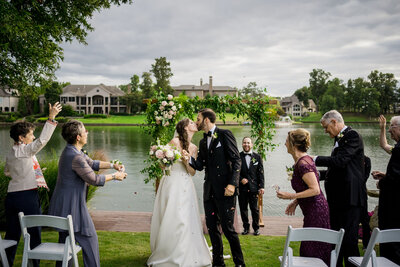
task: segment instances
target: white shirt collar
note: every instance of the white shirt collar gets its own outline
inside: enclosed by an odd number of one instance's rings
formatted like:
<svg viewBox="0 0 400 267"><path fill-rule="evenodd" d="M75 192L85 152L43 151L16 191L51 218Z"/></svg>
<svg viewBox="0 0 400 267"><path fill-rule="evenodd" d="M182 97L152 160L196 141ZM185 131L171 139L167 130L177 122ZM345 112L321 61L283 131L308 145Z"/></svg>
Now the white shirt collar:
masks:
<svg viewBox="0 0 400 267"><path fill-rule="evenodd" d="M340 132L340 133L344 133L342 132L344 131L349 127L345 125Z"/></svg>
<svg viewBox="0 0 400 267"><path fill-rule="evenodd" d="M214 134L215 128L216 130L216 125L214 125L214 126L211 130L210 128L211 134Z"/></svg>

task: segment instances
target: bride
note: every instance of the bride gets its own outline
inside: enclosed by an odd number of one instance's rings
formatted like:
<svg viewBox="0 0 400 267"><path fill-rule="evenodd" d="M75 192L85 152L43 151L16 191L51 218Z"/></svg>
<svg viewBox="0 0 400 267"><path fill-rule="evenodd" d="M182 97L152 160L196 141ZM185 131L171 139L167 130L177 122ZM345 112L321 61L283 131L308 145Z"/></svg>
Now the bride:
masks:
<svg viewBox="0 0 400 267"><path fill-rule="evenodd" d="M147 266L158 266L162 267L175 266L193 267L196 266L211 266L211 257L203 232L199 211L196 192L191 176L195 175L195 171L188 163L188 159L182 158L182 162L178 162L173 165L169 176L164 176L161 180L155 200L151 225L150 244L152 253L147 262ZM182 152L182 150L189 151L190 155L197 157L197 147L191 143L192 136L198 131L196 124L187 117L178 123L176 127L177 136L170 141L170 145L174 146Z"/></svg>

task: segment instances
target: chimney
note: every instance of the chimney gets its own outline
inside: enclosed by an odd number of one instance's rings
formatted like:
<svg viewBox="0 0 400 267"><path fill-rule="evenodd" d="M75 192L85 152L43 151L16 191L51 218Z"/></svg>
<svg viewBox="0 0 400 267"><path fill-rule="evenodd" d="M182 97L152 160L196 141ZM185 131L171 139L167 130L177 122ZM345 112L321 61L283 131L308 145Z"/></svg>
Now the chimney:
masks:
<svg viewBox="0 0 400 267"><path fill-rule="evenodd" d="M213 94L213 89L212 80L212 76L209 76L209 93L211 97Z"/></svg>
<svg viewBox="0 0 400 267"><path fill-rule="evenodd" d="M203 81L201 77L200 79L200 86L204 85L203 84Z"/></svg>

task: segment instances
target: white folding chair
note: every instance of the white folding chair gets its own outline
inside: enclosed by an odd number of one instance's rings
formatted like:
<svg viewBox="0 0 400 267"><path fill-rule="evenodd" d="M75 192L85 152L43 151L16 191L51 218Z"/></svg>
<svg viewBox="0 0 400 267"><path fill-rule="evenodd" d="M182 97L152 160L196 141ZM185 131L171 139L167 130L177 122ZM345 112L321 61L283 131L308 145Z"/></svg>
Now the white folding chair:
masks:
<svg viewBox="0 0 400 267"><path fill-rule="evenodd" d="M322 260L318 258L308 257L298 257L293 256L293 249L289 246L291 241L316 241L328 243L335 244L335 249L331 251L330 266L336 266L336 264L344 233L344 229L340 229L340 231L336 231L322 228L301 228L293 229L292 226L288 226L288 230L287 235L283 256L279 256L279 260L281 261L281 267L289 267L322 266L327 266Z"/></svg>
<svg viewBox="0 0 400 267"><path fill-rule="evenodd" d="M81 250L81 247L75 244L75 240L72 220L72 216L68 214L67 218L54 216L42 215L32 215L24 216L23 212L19 212L19 218L24 240L24 247L22 263L22 267L27 267L29 259L34 259L53 260L62 261L62 265L63 267L68 265L68 261L72 258L75 267L79 266L78 263L77 253ZM42 243L33 249L30 248L30 236L26 228L35 227L41 227L43 226L50 227L68 231L69 236L66 239L65 243Z"/></svg>
<svg viewBox="0 0 400 267"><path fill-rule="evenodd" d="M13 240L10 240L2 239L0 234L0 252L1 260L3 267L9 267L9 265L5 251L5 249L6 249L13 246L17 244L17 241Z"/></svg>
<svg viewBox="0 0 400 267"><path fill-rule="evenodd" d="M378 228L374 228L374 229L369 242L367 248L363 257L349 257L349 261L357 266L365 267L369 266L376 267L394 267L399 266L388 259L384 257L376 257L376 253L374 248L377 243L381 243L400 242L400 229L381 230Z"/></svg>

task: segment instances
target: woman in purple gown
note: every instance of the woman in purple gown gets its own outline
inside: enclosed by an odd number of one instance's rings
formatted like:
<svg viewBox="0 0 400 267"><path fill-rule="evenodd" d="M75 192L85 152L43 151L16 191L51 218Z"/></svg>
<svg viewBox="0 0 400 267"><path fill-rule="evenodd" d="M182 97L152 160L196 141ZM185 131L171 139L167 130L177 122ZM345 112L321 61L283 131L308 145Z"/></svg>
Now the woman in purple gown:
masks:
<svg viewBox="0 0 400 267"><path fill-rule="evenodd" d="M297 129L289 132L285 145L289 154L291 154L295 162L291 182L292 187L296 193L277 191L278 198L285 199L294 199L288 206L285 212L288 215L294 215L297 205L299 205L304 216L303 227L314 227L330 229L328 204L320 188L318 172L312 158L306 153L311 144L310 139L310 133L304 129ZM303 241L300 247L300 256L311 257L316 257L322 259L329 267L330 255L332 248L331 244L311 241Z"/></svg>

